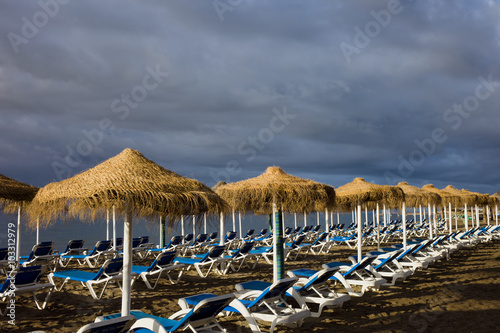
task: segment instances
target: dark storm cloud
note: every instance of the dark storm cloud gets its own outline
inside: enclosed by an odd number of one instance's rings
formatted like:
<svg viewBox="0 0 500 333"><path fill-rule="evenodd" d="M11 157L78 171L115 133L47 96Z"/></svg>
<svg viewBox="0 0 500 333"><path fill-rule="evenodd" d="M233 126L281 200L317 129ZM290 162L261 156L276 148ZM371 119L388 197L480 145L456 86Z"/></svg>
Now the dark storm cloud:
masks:
<svg viewBox="0 0 500 333"><path fill-rule="evenodd" d="M235 181L260 174L268 165L279 165L290 173L339 186L359 176L381 184L402 179L419 186L430 182L442 187L448 184L494 193L500 185L497 169L500 164L499 89L500 5L495 1L295 1L216 1L148 2L118 1L96 2L43 0L39 2L3 2L0 17L0 110L1 116L0 173L41 186L90 167L128 147L140 150L145 156L181 174L196 178L212 186L219 179ZM47 20L28 36L22 34L46 12ZM474 102L479 102L462 112L454 106ZM354 52L346 54L342 46L349 45Z"/></svg>

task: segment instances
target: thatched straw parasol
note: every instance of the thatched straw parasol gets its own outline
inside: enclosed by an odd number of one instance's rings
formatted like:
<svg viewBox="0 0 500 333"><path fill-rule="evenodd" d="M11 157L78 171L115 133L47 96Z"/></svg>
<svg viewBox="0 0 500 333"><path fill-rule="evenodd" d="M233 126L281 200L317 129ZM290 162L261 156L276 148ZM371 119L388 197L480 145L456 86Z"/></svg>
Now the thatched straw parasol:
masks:
<svg viewBox="0 0 500 333"><path fill-rule="evenodd" d="M0 174L0 208L4 209L7 208L8 212L12 212L8 207L14 203L16 207L20 205L24 206L30 202L36 194L39 188L30 185L13 179Z"/></svg>
<svg viewBox="0 0 500 333"><path fill-rule="evenodd" d="M274 166L267 168L265 172L257 177L221 186L216 191L229 205L234 211L243 212L253 212L259 214L268 214L273 213L274 221L273 244L275 258L273 268L273 276L275 281L284 277L283 232L280 209L289 212L310 212L319 209L324 210L335 206L335 191L333 187L287 174L281 168Z"/></svg>
<svg viewBox="0 0 500 333"><path fill-rule="evenodd" d="M216 193L228 203L230 207L236 211L247 212L254 212L260 214L270 214L273 210L273 202L287 212L310 212L327 208L333 208L335 205L335 191L333 187L306 179L301 178L287 174L279 167L273 166L267 168L265 172L259 176L249 179L234 183L225 184L217 183Z"/></svg>
<svg viewBox="0 0 500 333"><path fill-rule="evenodd" d="M497 227L498 225L498 206L500 203L500 191L499 193L498 191L494 194L490 196L496 200L495 205L495 219Z"/></svg>
<svg viewBox="0 0 500 333"><path fill-rule="evenodd" d="M401 182L396 185L402 189L405 195L405 201L408 206L412 207L433 205L441 203L441 198L438 194L410 185L406 182Z"/></svg>
<svg viewBox="0 0 500 333"><path fill-rule="evenodd" d="M344 211L350 211L355 208L358 204L365 204L371 202L375 204L378 203L385 204L389 207L399 207L404 199L404 194L402 190L396 186L380 185L367 182L365 179L358 177L351 182L340 187L336 188L337 202L337 208Z"/></svg>
<svg viewBox="0 0 500 333"><path fill-rule="evenodd" d="M362 234L361 211L361 205L367 205L371 203L378 207L379 203L387 205L390 207L395 207L404 203L404 193L402 189L395 186L381 185L370 183L361 178L357 177L352 182L339 187L336 189L337 197L337 208L344 211L352 211L357 205L358 217L358 260L361 260L362 254Z"/></svg>
<svg viewBox="0 0 500 333"><path fill-rule="evenodd" d="M447 208L449 205L449 217L450 215L448 227L449 225L449 231L450 233L452 228L451 209L451 205L453 204L454 206L461 205L462 200L460 196L452 193L448 191L441 190L437 188L432 184L427 184L421 188L438 194L441 196L441 201L439 205L443 208L444 213Z"/></svg>
<svg viewBox="0 0 500 333"><path fill-rule="evenodd" d="M40 216L45 223L50 223L67 211L73 215L87 218L96 216L114 205L124 216L124 260L123 279L122 316L130 313L130 281L132 261L131 241L132 237L132 223L133 215L150 219L165 216L175 218L185 214L200 214L208 211L218 213L226 207L224 201L207 187L196 180L185 178L160 166L146 158L137 151L130 149L126 149L118 155L105 161L93 168L60 182L49 184L40 190L34 198L29 210L30 216Z"/></svg>
<svg viewBox="0 0 500 333"><path fill-rule="evenodd" d="M17 211L18 216L16 238L16 261L19 261L20 255L20 236L21 232L20 228L21 216L21 211L34 197L39 189L39 188L13 179L0 174L0 208L9 213L14 213Z"/></svg>

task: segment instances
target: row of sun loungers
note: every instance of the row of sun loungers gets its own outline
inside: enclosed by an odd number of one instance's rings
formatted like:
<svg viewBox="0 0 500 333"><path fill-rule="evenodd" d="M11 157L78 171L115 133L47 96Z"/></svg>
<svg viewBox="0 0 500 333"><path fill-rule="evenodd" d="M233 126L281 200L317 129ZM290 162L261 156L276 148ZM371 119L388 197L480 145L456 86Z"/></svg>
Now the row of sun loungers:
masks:
<svg viewBox="0 0 500 333"><path fill-rule="evenodd" d="M342 306L350 297L360 297L368 290L374 290L403 281L418 270L425 269L439 260L449 259L451 254L459 249L500 238L500 227L490 226L472 229L466 232L457 232L436 236L431 239L415 239L407 243L406 248L402 244L385 247L367 254L361 258L349 257L351 263L330 262L325 264L319 269L305 268L288 271L289 277L273 284L261 281L250 281L236 285L234 294L219 296L209 294L197 295L179 300L182 309L174 318L164 319L135 311L126 323L129 327L142 328L143 332L171 332L189 327L196 332L206 331L208 326L212 329L223 331L215 317L219 313L239 313L246 319L253 332L260 332L257 319L271 322L271 332L277 324L300 324L303 319L309 316L319 317L325 308ZM269 247L255 246L257 237L246 237L237 249L229 249L225 246L212 245L205 254L175 250L158 252L154 261L148 266L133 266L133 283L141 279L149 289L154 289L163 275L173 284L177 283L185 270L194 268L200 276L205 277L212 271L224 275L231 271L237 271L243 267L254 267L258 260L268 256ZM49 283L38 284L47 266L36 265L18 268L15 280L16 293L27 292L33 293L37 307L44 310L54 289L59 291L70 281L81 283L87 287L94 298L100 298L109 283L121 283L122 257L105 259L97 273L80 270L53 271L48 274ZM305 253L318 253L328 244L336 244L335 236L328 240L330 234L321 233L311 243L303 243L307 236L299 234L287 247L287 257L297 257L301 250ZM0 300L5 300L9 296L11 282L7 279L0 287ZM104 327L113 322L123 323L112 315L101 318L101 323L90 324ZM80 256L78 250L68 245L65 256ZM35 292L41 290L49 290L44 301L37 300ZM341 284L347 293L336 292L334 287ZM45 243L35 249L53 246ZM145 257L151 248L142 251ZM287 302L287 298L294 298L293 303ZM76 261L85 258L71 257ZM119 251L115 250L112 254L119 255ZM362 291L354 291L357 286ZM58 280L63 282L56 287ZM189 256L178 256L185 253ZM100 292L95 289L102 288Z"/></svg>

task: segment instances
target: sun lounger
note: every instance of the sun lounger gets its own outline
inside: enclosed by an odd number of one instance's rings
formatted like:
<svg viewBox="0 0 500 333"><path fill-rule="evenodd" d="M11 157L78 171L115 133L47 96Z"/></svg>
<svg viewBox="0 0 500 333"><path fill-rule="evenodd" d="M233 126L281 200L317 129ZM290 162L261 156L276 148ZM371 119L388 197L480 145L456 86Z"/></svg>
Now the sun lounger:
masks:
<svg viewBox="0 0 500 333"><path fill-rule="evenodd" d="M60 254L61 256L64 255L81 254L88 250L87 248L83 248L84 242L84 240L70 240L67 245L65 250L61 253Z"/></svg>
<svg viewBox="0 0 500 333"><path fill-rule="evenodd" d="M350 298L349 294L343 293L337 293L328 286L328 281L339 269L338 267L328 268L313 272L309 277L300 277L293 287L294 289L307 304L313 303L314 307L318 307L318 311L312 311L310 305L309 307L312 317L319 317L325 307L342 307L344 302L348 301ZM300 274L301 270L294 271L293 270L286 273L291 277L297 277L301 276L294 273Z"/></svg>
<svg viewBox="0 0 500 333"><path fill-rule="evenodd" d="M48 242L42 242L33 246L32 250L29 256L21 256L19 264L25 267L35 265L47 265L50 270L53 271L57 268L57 264L59 256L58 254L54 254L53 251L54 243L50 241Z"/></svg>
<svg viewBox="0 0 500 333"><path fill-rule="evenodd" d="M247 262L247 259L254 256L250 252L253 247L255 243L250 241L244 243L238 249L234 250L230 250L230 255L220 257L219 264L221 267L222 274L226 274L230 268L234 273L240 270L243 264L245 264L250 268ZM253 268L256 266L254 264Z"/></svg>
<svg viewBox="0 0 500 333"><path fill-rule="evenodd" d="M177 251L167 251L159 254L155 259L150 266L140 266L132 265L132 273L135 274L131 284L133 284L135 280L141 278L149 289L154 289L163 274L166 274L172 284L176 284L181 277L183 272L184 264L173 264L173 261L176 256ZM170 274L171 271L181 269L176 279L173 279ZM152 286L147 278L157 276L153 286Z"/></svg>
<svg viewBox="0 0 500 333"><path fill-rule="evenodd" d="M209 297L202 300L191 309L184 309L177 312L168 318L159 317L135 310L131 311L131 315L135 317L137 320L131 329L138 333L147 332L162 333L187 331L195 333L210 332L228 332L222 328L216 319L216 316L227 307L234 298L233 293L228 295ZM122 315L120 313L96 318L96 321L107 321L114 318L118 318Z"/></svg>
<svg viewBox="0 0 500 333"><path fill-rule="evenodd" d="M122 276L123 258L107 259L97 273L79 270L69 270L50 273L48 276L49 281L54 285L56 290L60 291L68 281L81 282L82 285L87 287L94 299L100 299L104 293L104 292L109 282L117 282L119 286ZM98 297L93 287L98 285L103 285L103 289ZM54 278L65 279L58 289L54 282Z"/></svg>
<svg viewBox="0 0 500 333"><path fill-rule="evenodd" d="M176 257L174 260L175 263L184 264L189 267L185 270L189 270L191 267L195 267L199 275L204 278L208 276L212 269L216 270L219 274L223 273L218 269L219 262L220 257L224 254L225 246L213 246L208 252L204 254L191 257ZM203 268L206 268L206 273L203 272Z"/></svg>
<svg viewBox="0 0 500 333"><path fill-rule="evenodd" d="M290 289L297 280L297 278L286 278L273 283L269 283L261 281L251 281L235 285L238 292L235 293L236 298L223 310L228 312L239 313L246 319L252 332L261 332L257 321L265 321L271 323L271 327L270 332L272 333L276 325L301 326L304 319L311 315L304 301L291 289L292 293L297 297L295 300L299 305L299 307L294 307L285 300L286 291ZM207 293L179 299L179 304L183 309L187 309L215 295Z"/></svg>
<svg viewBox="0 0 500 333"><path fill-rule="evenodd" d="M103 241L98 241L91 252L87 254L77 254L61 255L59 259L59 264L63 267L67 267L70 262L75 258L79 264L82 265L86 263L89 267L94 268L99 265L100 260L116 252L110 252L111 244L111 240L105 240Z"/></svg>
<svg viewBox="0 0 500 333"><path fill-rule="evenodd" d="M39 310L45 309L49 301L54 289L53 283L40 284L39 282L45 270L45 266L39 265L34 265L36 266L19 267L9 275L6 281L2 284L0 284L0 300L3 302L14 296L17 297L22 293L30 292L33 296L36 305ZM39 301L36 293L45 289L47 289L47 294L42 302ZM4 315L8 309L8 307L4 312L0 307L0 315ZM10 304L10 300L6 302Z"/></svg>

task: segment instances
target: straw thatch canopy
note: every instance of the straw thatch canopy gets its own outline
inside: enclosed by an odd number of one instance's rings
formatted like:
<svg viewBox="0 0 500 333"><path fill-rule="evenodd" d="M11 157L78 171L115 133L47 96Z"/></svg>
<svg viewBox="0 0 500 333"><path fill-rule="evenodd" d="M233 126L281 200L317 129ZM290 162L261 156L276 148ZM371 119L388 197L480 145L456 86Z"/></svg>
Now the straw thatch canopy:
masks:
<svg viewBox="0 0 500 333"><path fill-rule="evenodd" d="M405 195L405 201L408 207L414 207L432 205L441 203L441 198L438 194L410 185L406 182L401 182L396 185L402 189Z"/></svg>
<svg viewBox="0 0 500 333"><path fill-rule="evenodd" d="M460 201L460 198L456 195L452 194L449 192L441 190L437 188L432 184L427 184L422 187L422 189L435 193L439 195L440 195L441 199L440 203L437 205L447 207L450 202L453 204Z"/></svg>
<svg viewBox="0 0 500 333"><path fill-rule="evenodd" d="M107 160L93 168L57 183L51 183L40 189L30 205L29 213L32 218L39 216L43 222L48 223L65 213L82 218L95 217L114 206L122 213L125 209L126 202L130 205L135 215L153 219L161 215L173 218L183 215L192 214L200 214L206 212L219 212L226 207L225 203L209 188L196 180L183 177L162 167L146 158L140 152L130 149L126 149L118 155Z"/></svg>
<svg viewBox="0 0 500 333"><path fill-rule="evenodd" d="M452 205L455 207L459 207L464 206L465 203L469 206L475 204L477 198L476 196L469 193L464 192L456 188L451 185L449 185L443 189L441 190L455 196L456 197L455 201L452 201Z"/></svg>
<svg viewBox="0 0 500 333"><path fill-rule="evenodd" d="M472 192L466 189L462 189L461 191L466 194L468 195L472 195L476 197L476 200L472 203L479 206L486 205L489 203L489 195L484 194L476 192Z"/></svg>
<svg viewBox="0 0 500 333"><path fill-rule="evenodd" d="M370 183L361 178L356 178L351 182L339 187L336 189L337 197L337 209L344 211L351 211L358 203L363 204L375 203L385 204L389 207L398 207L404 201L405 197L403 190L396 186L381 185Z"/></svg>
<svg viewBox="0 0 500 333"><path fill-rule="evenodd" d="M494 205L495 204L496 205L500 204L500 192L497 191L495 194L489 196L492 197L495 201Z"/></svg>
<svg viewBox="0 0 500 333"><path fill-rule="evenodd" d="M271 214L273 201L286 212L309 212L317 210L323 210L326 208L332 208L335 204L335 189L331 186L290 175L286 173L279 167L274 166L268 167L264 173L257 177L234 183L230 183L219 187L216 191L235 211L246 212L253 212L257 214Z"/></svg>
<svg viewBox="0 0 500 333"><path fill-rule="evenodd" d="M224 181L219 181L218 183L211 188L215 193L219 187L220 189L220 187L228 184Z"/></svg>
<svg viewBox="0 0 500 333"><path fill-rule="evenodd" d="M25 205L33 199L39 188L30 185L13 179L0 174L0 208L5 209L9 212L12 212L12 209L17 209L18 204Z"/></svg>

